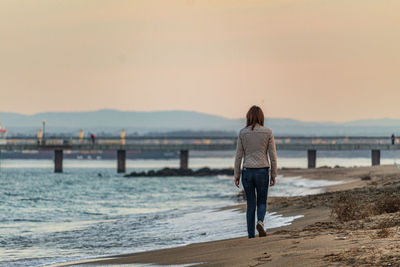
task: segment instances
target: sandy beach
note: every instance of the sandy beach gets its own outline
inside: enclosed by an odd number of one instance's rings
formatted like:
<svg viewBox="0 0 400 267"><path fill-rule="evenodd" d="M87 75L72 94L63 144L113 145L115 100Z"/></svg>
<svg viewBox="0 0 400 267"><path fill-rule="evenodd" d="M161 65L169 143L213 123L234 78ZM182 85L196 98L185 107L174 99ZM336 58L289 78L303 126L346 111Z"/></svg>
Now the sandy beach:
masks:
<svg viewBox="0 0 400 267"><path fill-rule="evenodd" d="M268 202L268 210L288 216L297 215L305 216L295 220L291 225L273 229L268 231L267 237L251 239L245 237L212 242L192 244L187 246L118 256L87 262L95 265L108 264L150 263L163 265L180 264L201 264L205 266L400 266L400 232L398 228L400 224L400 169L395 166L385 166L346 168L286 169L278 171L285 176L300 176L311 179L340 180L346 183L325 188L326 192L321 194L298 197L269 197ZM246 210L246 203L225 208Z"/></svg>

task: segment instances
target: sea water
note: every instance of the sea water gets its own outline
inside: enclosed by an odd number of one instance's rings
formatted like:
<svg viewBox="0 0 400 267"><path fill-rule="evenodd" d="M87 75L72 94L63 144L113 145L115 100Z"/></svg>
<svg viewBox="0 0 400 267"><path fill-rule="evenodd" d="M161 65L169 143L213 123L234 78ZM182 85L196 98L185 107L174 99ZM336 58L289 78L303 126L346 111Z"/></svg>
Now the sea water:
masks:
<svg viewBox="0 0 400 267"><path fill-rule="evenodd" d="M241 199L237 196L241 190L234 187L232 177L226 176L191 177L146 177L126 178L116 172L116 162L103 160L64 160L64 173L58 174L53 173L53 162L45 160L2 160L0 174L0 266L41 266L62 262L172 247L201 242L238 237L247 235L245 213L234 209L221 209L221 207L238 204ZM269 190L269 196L286 196L312 194L322 192L321 187L337 183L323 180L310 180L299 177L278 177L276 185ZM138 171L178 166L178 160L136 160L127 162L128 172L132 170ZM190 164L192 168L207 166L216 168L229 167L232 163L232 158L190 158ZM266 228L273 228L291 223L295 217L284 217L276 213L268 213L265 220ZM287 159L288 165L299 163L299 159Z"/></svg>

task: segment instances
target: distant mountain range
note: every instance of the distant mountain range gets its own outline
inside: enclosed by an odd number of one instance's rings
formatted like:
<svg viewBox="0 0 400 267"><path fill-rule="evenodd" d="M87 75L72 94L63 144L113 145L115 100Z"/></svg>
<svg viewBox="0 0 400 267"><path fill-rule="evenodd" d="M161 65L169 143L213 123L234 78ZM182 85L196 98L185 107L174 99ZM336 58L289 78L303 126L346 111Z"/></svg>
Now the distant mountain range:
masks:
<svg viewBox="0 0 400 267"><path fill-rule="evenodd" d="M92 132L100 134L111 134L118 135L121 129L125 129L128 135L135 134L163 133L176 131L183 132L187 131L192 132L200 131L209 133L216 132L234 135L245 125L245 119L231 119L220 116L190 111L158 111L148 112L104 110L84 112L50 112L27 115L15 113L0 112L0 122L8 129L9 135L35 135L38 129L42 127L42 121L46 120L46 134L76 134L81 128L88 132ZM350 121L342 123L328 122L305 122L293 119L269 118L265 122L266 126L271 128L276 135L302 136L332 136L336 135L355 136L390 136L393 132L400 136L400 119L383 119Z"/></svg>

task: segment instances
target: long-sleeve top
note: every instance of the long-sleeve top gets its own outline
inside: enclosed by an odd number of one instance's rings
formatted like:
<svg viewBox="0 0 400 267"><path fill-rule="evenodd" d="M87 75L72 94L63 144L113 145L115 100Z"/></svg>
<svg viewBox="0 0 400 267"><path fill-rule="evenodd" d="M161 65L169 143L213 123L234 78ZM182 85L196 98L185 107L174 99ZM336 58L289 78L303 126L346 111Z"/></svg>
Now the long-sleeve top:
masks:
<svg viewBox="0 0 400 267"><path fill-rule="evenodd" d="M240 179L242 158L244 158L243 163L243 167L248 168L257 168L270 167L271 176L276 178L277 172L277 160L276 147L273 134L271 129L258 125L256 125L252 131L250 126L242 129L238 135L237 144L237 148L234 167L234 175L236 179Z"/></svg>

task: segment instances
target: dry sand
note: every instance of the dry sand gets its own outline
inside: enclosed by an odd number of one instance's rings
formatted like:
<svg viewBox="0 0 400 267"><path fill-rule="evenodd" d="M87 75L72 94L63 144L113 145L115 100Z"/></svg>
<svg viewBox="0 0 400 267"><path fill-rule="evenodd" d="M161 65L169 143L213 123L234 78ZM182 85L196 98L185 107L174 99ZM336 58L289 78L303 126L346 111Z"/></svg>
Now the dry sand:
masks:
<svg viewBox="0 0 400 267"><path fill-rule="evenodd" d="M348 183L333 186L326 188L327 193L301 197L281 197L269 198L269 211L275 211L284 215L304 215L304 217L294 221L291 225L269 230L267 237L251 239L246 237L205 243L194 244L182 247L117 256L111 259L100 259L95 261L95 265L106 264L151 263L164 265L177 264L189 264L198 263L207 266L400 266L400 211L389 213L375 210L377 206L386 196L391 195L400 197L400 170L395 166L376 166L374 167L345 168L291 169L284 169L279 172L285 176L301 176L312 179L342 180ZM339 222L337 217L332 214L332 210L341 197L350 198L355 204L350 206L357 211L368 211L368 213L357 213L358 219ZM245 203L230 208L246 210ZM390 203L395 206L400 203Z"/></svg>

